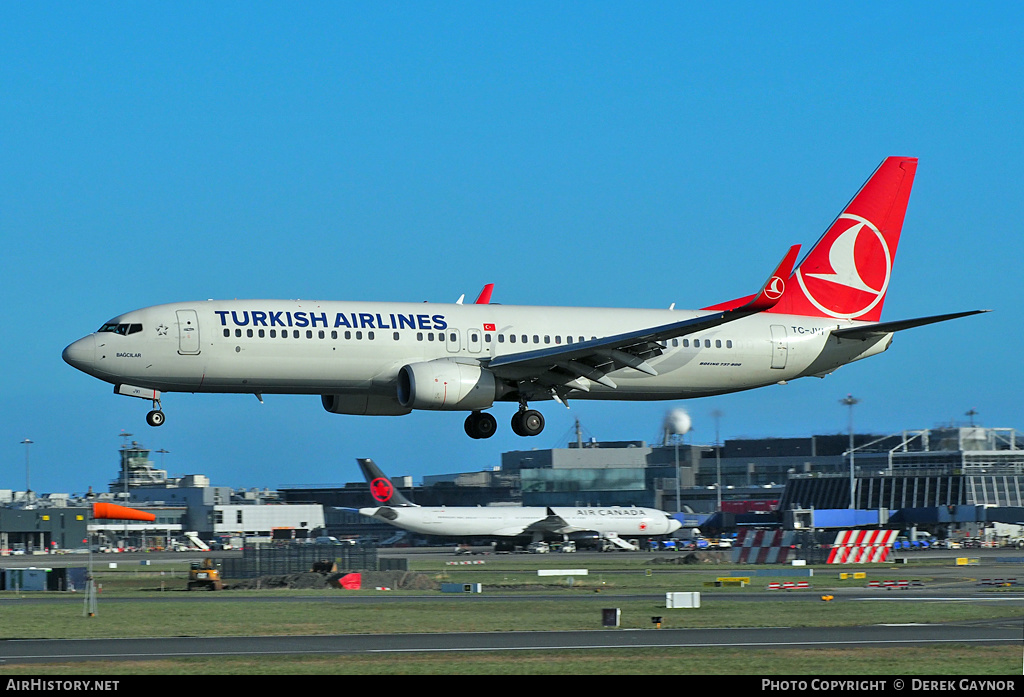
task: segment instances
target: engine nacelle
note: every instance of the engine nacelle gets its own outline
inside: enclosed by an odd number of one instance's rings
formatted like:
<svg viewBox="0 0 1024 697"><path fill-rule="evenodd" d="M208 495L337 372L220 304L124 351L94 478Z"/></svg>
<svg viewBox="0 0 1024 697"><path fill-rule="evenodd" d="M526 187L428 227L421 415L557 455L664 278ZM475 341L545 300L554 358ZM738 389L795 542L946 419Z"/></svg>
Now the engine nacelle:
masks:
<svg viewBox="0 0 1024 697"><path fill-rule="evenodd" d="M497 397L499 385L493 374L477 365L463 364L444 359L405 365L398 373L397 401L404 408L430 410L479 410L489 408Z"/></svg>
<svg viewBox="0 0 1024 697"><path fill-rule="evenodd" d="M361 415L404 415L410 413L411 409L403 407L394 397L364 393L354 393L352 394L336 394L322 395L322 405L326 411L336 414Z"/></svg>

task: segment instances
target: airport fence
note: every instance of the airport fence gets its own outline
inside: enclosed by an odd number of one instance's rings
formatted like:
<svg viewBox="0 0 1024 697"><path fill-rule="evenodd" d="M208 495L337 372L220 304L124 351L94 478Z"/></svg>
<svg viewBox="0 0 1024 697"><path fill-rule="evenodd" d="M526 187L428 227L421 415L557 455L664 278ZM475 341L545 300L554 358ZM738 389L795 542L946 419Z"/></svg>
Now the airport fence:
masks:
<svg viewBox="0 0 1024 697"><path fill-rule="evenodd" d="M377 547L373 545L354 545L275 544L246 546L241 558L222 559L221 568L223 578L238 579L256 578L269 575L280 575L310 572L316 565L322 567L324 562L333 563L338 572L378 571Z"/></svg>

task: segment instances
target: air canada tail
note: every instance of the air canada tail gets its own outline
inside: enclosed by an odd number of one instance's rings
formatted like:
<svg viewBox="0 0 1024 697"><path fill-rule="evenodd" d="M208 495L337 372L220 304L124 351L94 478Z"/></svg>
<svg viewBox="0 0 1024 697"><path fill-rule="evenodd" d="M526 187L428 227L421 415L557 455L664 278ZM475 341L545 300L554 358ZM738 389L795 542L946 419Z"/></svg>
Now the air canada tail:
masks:
<svg viewBox="0 0 1024 697"><path fill-rule="evenodd" d="M416 505L404 497L375 463L372 459L358 457L357 461L370 488L370 493L376 506L379 505L396 507Z"/></svg>
<svg viewBox="0 0 1024 697"><path fill-rule="evenodd" d="M890 157L885 159L793 272L778 303L766 312L879 322L918 162L916 158Z"/></svg>

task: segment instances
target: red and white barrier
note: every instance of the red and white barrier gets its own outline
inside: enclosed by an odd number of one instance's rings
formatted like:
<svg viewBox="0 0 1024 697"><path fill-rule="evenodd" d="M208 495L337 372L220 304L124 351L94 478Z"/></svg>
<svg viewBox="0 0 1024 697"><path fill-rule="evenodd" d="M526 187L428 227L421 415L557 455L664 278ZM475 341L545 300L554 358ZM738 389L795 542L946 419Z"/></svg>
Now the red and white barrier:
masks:
<svg viewBox="0 0 1024 697"><path fill-rule="evenodd" d="M796 533L792 531L772 530L748 530L741 530L732 551L732 562L737 563L763 564L786 563L795 556Z"/></svg>
<svg viewBox="0 0 1024 697"><path fill-rule="evenodd" d="M827 561L828 564L874 563L883 562L887 559L898 532L894 530L845 530L838 533Z"/></svg>

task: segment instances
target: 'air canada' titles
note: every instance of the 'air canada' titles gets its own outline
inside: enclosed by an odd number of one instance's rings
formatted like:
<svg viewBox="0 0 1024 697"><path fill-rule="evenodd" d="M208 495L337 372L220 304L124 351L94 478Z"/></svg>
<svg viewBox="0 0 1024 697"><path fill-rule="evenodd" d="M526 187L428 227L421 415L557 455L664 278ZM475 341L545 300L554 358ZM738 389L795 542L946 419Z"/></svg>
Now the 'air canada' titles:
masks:
<svg viewBox="0 0 1024 697"><path fill-rule="evenodd" d="M618 516L641 517L649 514L646 510L639 508L599 508L597 509L590 508L586 509L577 509L576 516Z"/></svg>
<svg viewBox="0 0 1024 697"><path fill-rule="evenodd" d="M286 311L231 311L213 311L220 319L221 326L254 327L311 327L361 329L399 329L444 330L449 327L444 315L390 313L385 315L380 313L336 313L332 319L326 312Z"/></svg>

